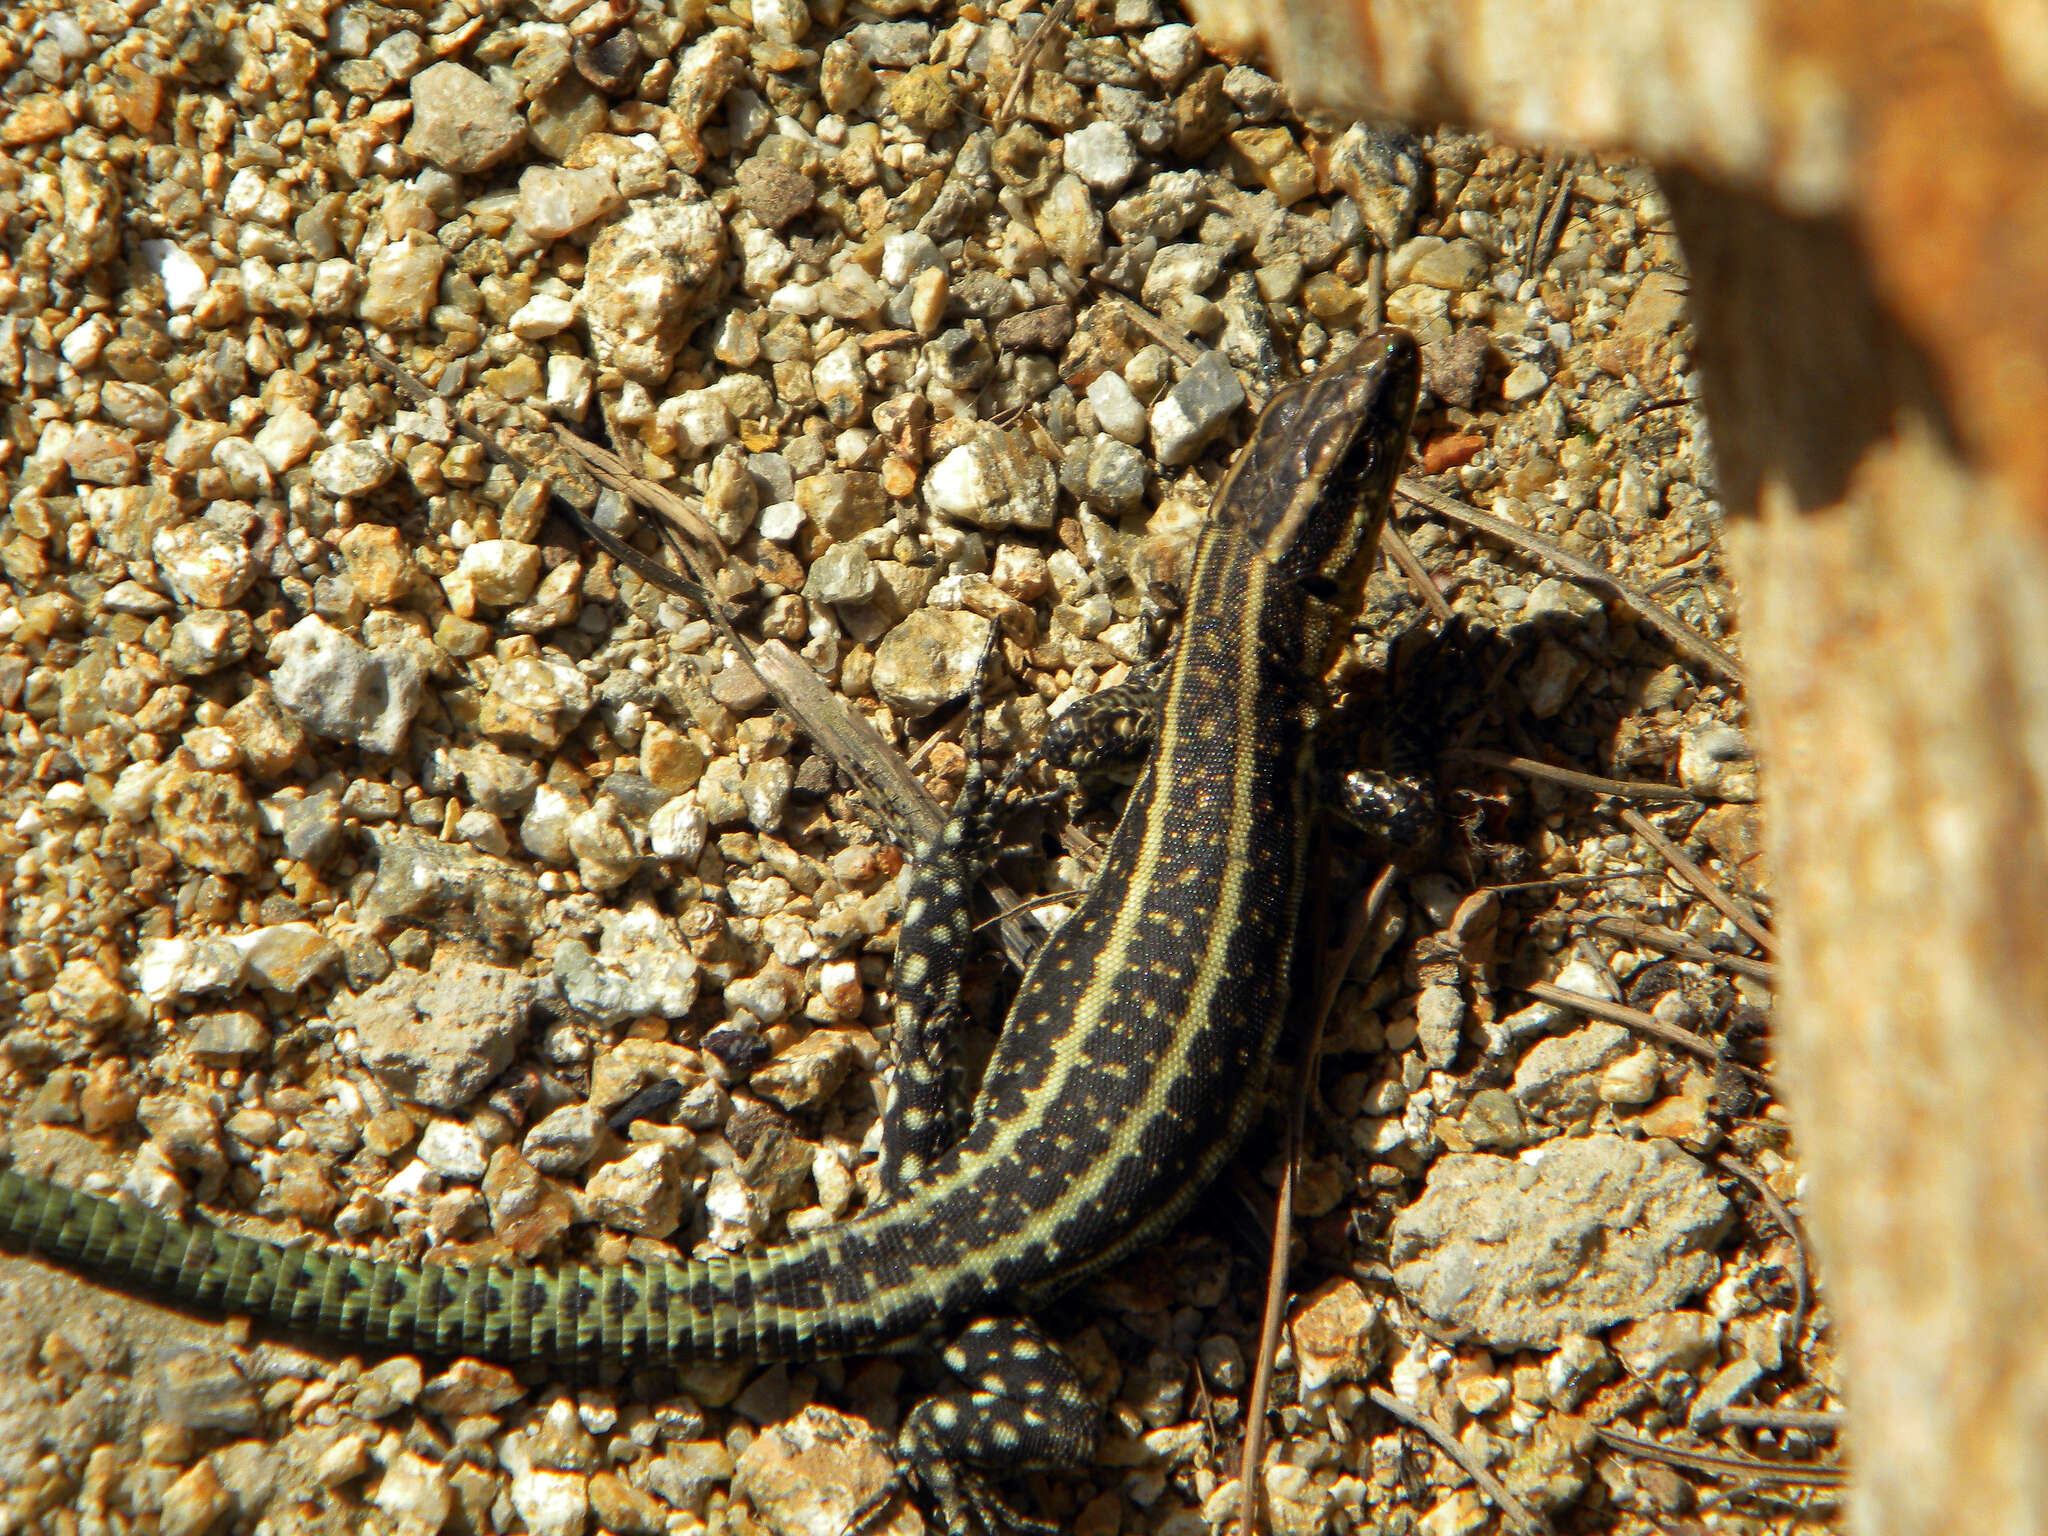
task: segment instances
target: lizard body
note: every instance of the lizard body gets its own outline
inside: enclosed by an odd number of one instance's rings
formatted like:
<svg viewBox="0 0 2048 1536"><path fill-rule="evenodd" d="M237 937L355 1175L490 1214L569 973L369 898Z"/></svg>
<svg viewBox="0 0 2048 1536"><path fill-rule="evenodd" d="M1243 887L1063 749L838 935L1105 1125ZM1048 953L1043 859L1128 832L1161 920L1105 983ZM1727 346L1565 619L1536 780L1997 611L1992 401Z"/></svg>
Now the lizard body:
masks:
<svg viewBox="0 0 2048 1536"><path fill-rule="evenodd" d="M1016 1300L1028 1308L1162 1235L1233 1154L1256 1108L1285 1007L1309 839L1311 751L1327 710L1321 681L1372 561L1415 402L1417 353L1405 334L1383 331L1324 373L1278 391L1222 485L1197 549L1179 638L1159 694L1153 754L1125 809L1092 890L1027 967L965 1129L941 1105L980 847L973 808L957 813L943 845L925 850L908 896L898 954L898 1064L882 1151L887 1202L855 1219L755 1254L664 1263L531 1267L378 1261L331 1246L281 1246L0 1170L0 1235L64 1263L150 1292L363 1346L547 1362L566 1369L734 1358L797 1359L877 1350ZM1094 1412L1067 1362L1027 1324L984 1317L943 1356L963 1386L922 1403L906 1420L900 1445L953 1531L1037 1529L994 1494L989 1472L1085 1462L1095 1438Z"/></svg>

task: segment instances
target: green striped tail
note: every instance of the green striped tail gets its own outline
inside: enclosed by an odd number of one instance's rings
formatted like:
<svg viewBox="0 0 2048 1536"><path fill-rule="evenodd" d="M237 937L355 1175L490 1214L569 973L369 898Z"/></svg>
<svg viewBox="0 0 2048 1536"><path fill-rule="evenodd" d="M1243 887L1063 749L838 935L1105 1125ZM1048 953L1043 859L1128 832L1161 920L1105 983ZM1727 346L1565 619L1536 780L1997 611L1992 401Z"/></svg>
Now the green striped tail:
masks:
<svg viewBox="0 0 2048 1536"><path fill-rule="evenodd" d="M0 1171L0 1239L118 1284L213 1311L236 1313L351 1345L548 1364L571 1373L611 1363L625 1369L703 1359L803 1357L818 1352L812 1326L772 1303L773 1282L756 1260L592 1266L571 1263L548 1268L379 1261L331 1248L281 1244L231 1233L203 1221L172 1219L7 1169Z"/></svg>

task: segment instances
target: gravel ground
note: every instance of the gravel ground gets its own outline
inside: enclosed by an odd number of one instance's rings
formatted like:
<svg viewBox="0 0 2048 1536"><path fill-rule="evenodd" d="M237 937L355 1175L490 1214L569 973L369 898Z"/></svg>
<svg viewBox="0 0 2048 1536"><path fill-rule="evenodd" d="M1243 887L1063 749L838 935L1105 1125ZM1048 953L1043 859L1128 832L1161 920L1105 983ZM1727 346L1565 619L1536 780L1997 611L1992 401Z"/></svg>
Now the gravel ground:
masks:
<svg viewBox="0 0 2048 1536"><path fill-rule="evenodd" d="M310 1230L386 1256L598 1260L741 1248L856 1215L869 1199L902 857L701 605L651 586L580 534L551 490L652 554L655 512L533 452L556 421L604 441L717 537L715 597L750 647L779 641L950 799L973 660L1000 629L987 747L1000 757L1164 645L1191 536L1259 398L1343 349L1382 312L1426 345L1419 482L1614 575L1711 639L1734 623L1683 315L1684 273L1657 187L1642 169L1301 117L1259 69L1215 57L1157 0L1081 4L1058 39L1035 8L684 0L221 5L23 4L0 48L0 857L0 1135L28 1170L281 1237ZM1768 1081L1768 966L1737 924L1676 875L1609 798L1515 762L1679 788L1641 809L1739 902L1769 910L1740 690L1559 566L1404 503L1396 519L1450 623L1391 565L1374 579L1347 669L1366 704L1357 752L1427 765L1445 818L1335 997L1302 1161L1291 1321L1278 1357L1263 1480L1272 1530L1477 1533L1507 1526L1447 1454L1371 1399L1389 1393L1561 1531L1832 1529L1834 1495L1696 1458L1832 1459L1833 1352L1790 1215L1799 1177ZM885 1435L931 1379L915 1358L657 1374L577 1390L470 1362L343 1358L176 1315L7 1257L0 1273L0 1531L832 1532L888 1471ZM1181 1233L1047 1316L1109 1409L1096 1466L1031 1490L1064 1529L1195 1534L1231 1524L1289 1078L1239 1165ZM1005 880L1026 897L1085 885L1118 798L1099 784L1025 827ZM1325 877L1332 927L1377 866L1368 844L1336 828ZM993 1029L1006 972L988 955L968 990ZM1599 1000L1607 1018L1526 992L1541 981ZM426 384L409 396L370 349Z"/></svg>

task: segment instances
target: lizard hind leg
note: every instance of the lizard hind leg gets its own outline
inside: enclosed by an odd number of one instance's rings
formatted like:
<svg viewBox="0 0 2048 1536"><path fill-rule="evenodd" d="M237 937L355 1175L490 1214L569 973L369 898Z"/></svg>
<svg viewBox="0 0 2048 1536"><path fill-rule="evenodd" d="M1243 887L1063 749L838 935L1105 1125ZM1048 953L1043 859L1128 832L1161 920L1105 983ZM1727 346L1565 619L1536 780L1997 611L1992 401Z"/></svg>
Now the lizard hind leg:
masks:
<svg viewBox="0 0 2048 1536"><path fill-rule="evenodd" d="M994 625L976 668L965 734L968 774L940 834L913 850L914 864L897 944L893 983L896 995L891 1078L886 1105L878 1171L884 1202L898 1200L927 1167L965 1134L968 1114L959 1041L969 1019L961 1000L962 977L971 953L973 894L996 851L1003 808L1001 796L992 794L981 751L986 685L996 647Z"/></svg>
<svg viewBox="0 0 2048 1536"><path fill-rule="evenodd" d="M1032 1471L1076 1473L1091 1461L1102 1413L1087 1393L1073 1364L1033 1323L1015 1317L974 1321L944 1352L941 1359L960 1385L921 1401L906 1418L898 1437L898 1454L936 1506L948 1536L1056 1536L1057 1525L1022 1514L997 1488L996 1478Z"/></svg>

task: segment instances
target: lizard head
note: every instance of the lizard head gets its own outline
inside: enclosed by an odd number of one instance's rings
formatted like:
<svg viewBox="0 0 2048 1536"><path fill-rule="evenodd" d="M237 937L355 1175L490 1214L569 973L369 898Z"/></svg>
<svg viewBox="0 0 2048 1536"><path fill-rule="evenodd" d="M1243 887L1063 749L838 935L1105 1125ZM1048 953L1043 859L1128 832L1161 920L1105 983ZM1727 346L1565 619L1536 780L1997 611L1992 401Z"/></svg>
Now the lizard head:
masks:
<svg viewBox="0 0 2048 1536"><path fill-rule="evenodd" d="M1419 388L1420 362L1415 342L1404 331L1383 328L1309 379L1283 387L1268 403L1230 477L1247 494L1219 496L1217 505L1246 508L1246 531L1270 562L1315 598L1339 607L1352 606L1372 566L1393 485L1403 464Z"/></svg>

